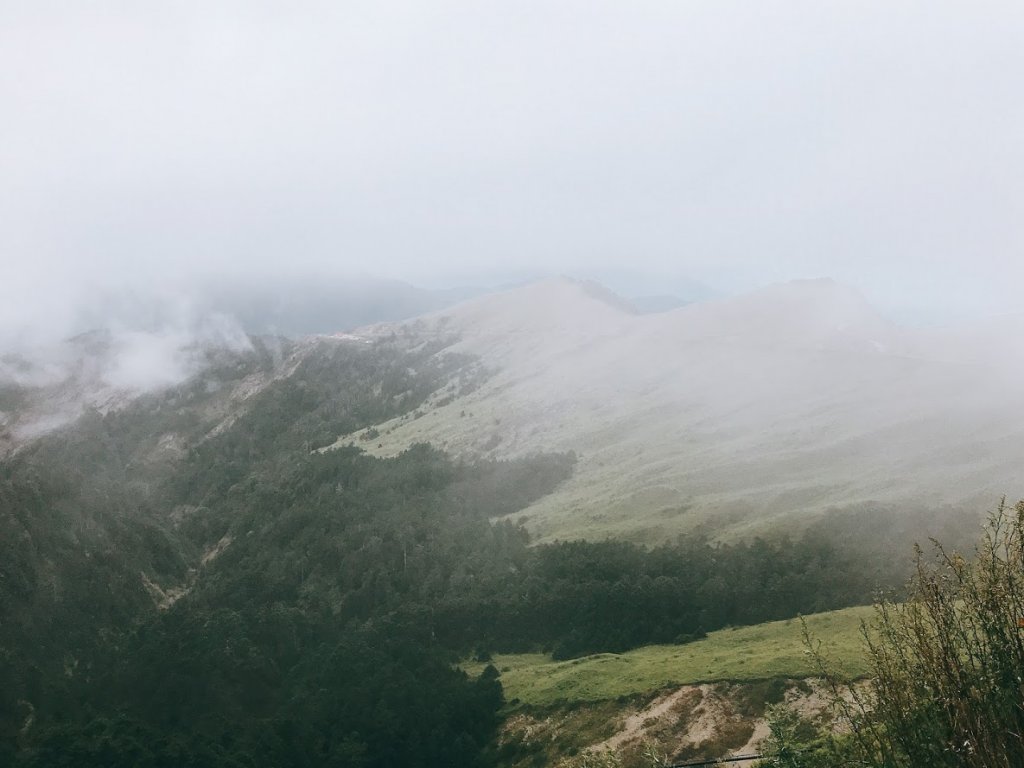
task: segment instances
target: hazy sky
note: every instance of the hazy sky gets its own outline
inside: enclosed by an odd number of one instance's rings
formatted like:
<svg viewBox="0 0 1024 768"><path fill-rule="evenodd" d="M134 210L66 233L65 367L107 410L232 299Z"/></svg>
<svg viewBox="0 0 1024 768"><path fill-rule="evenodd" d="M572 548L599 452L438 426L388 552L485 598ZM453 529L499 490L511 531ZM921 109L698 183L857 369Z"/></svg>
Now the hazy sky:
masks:
<svg viewBox="0 0 1024 768"><path fill-rule="evenodd" d="M781 279L827 275L854 284L881 305L1013 310L1024 279L1024 6L1020 2L621 1L409 2L63 2L0 0L0 254L6 286L0 321L8 326L59 311L84 289L122 281L172 287L197 275L315 269L399 277L423 284L488 283L543 271L626 278L633 292L658 292L690 278L733 291Z"/></svg>

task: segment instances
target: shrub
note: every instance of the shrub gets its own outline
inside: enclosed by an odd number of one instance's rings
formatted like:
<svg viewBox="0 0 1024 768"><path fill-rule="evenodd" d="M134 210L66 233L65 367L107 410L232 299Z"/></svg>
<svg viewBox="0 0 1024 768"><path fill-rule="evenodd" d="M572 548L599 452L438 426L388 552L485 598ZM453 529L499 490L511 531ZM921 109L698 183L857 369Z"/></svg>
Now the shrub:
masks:
<svg viewBox="0 0 1024 768"><path fill-rule="evenodd" d="M1024 501L1009 509L1003 501L990 517L972 560L935 543L930 557L917 548L916 567L906 602L880 601L875 620L863 629L872 672L867 687L842 686L832 677L834 704L844 712L852 732L849 738L832 738L832 744L854 745L859 763L877 768L1012 768L1024 765L1024 513ZM803 758L808 746L793 738L792 722L779 717L773 733L769 766L812 765Z"/></svg>

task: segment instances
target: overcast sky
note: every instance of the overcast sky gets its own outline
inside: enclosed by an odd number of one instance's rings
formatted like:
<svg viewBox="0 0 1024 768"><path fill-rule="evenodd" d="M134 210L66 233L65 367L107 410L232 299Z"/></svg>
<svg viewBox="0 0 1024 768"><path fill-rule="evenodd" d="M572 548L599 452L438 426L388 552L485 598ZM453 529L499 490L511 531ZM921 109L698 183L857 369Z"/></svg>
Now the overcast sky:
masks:
<svg viewBox="0 0 1024 768"><path fill-rule="evenodd" d="M200 275L305 270L392 276L431 286L493 282L544 272L610 277L632 292L660 292L691 278L730 292L795 277L829 276L853 284L882 306L1014 310L1024 278L1024 4L972 2L573 1L261 2L64 2L0 0L0 246L6 327L58 311L81 291L120 281L170 287Z"/></svg>

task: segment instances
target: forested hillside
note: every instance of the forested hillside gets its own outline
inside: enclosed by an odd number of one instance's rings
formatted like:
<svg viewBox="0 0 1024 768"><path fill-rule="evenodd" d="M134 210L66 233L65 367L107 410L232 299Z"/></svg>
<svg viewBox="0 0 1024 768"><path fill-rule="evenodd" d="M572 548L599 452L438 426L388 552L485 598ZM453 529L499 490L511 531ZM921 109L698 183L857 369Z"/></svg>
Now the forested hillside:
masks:
<svg viewBox="0 0 1024 768"><path fill-rule="evenodd" d="M200 376L172 390L140 398L122 410L88 413L74 424L37 441L0 463L0 742L4 761L21 765L466 766L487 764L503 698L498 671L489 666L473 680L454 665L461 658L499 652L548 651L558 659L655 643L688 642L714 629L865 602L877 586L900 583L903 563L890 555L898 535L883 541L865 534L880 511L812 525L795 537L719 543L703 533L652 549L628 543L568 541L533 546L514 514L561 485L575 470L573 454L538 454L505 461L455 458L424 444L387 459L370 456L355 445L319 450L340 435L416 411L423 402L462 386L472 361L397 335L371 342L324 340L278 349L267 341L248 353L219 356Z"/></svg>

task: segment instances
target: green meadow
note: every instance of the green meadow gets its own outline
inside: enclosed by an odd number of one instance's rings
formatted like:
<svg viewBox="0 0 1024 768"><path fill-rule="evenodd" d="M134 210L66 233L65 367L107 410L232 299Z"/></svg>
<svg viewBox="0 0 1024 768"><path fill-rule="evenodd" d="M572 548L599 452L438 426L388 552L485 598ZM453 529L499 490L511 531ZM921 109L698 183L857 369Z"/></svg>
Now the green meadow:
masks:
<svg viewBox="0 0 1024 768"><path fill-rule="evenodd" d="M730 628L711 633L704 639L683 645L660 645L643 647L621 654L604 653L566 661L555 662L546 654L520 654L496 655L492 663L499 669L507 700L510 704L543 707L562 703L599 701L655 691L669 686L724 681L747 681L777 678L803 678L817 676L818 670L805 645L801 620L792 619L746 627ZM846 677L856 678L868 673L860 627L863 620L870 620L875 611L870 607L857 607L807 616L804 620L811 635L834 670ZM463 666L470 674L478 674L485 664L467 661Z"/></svg>

